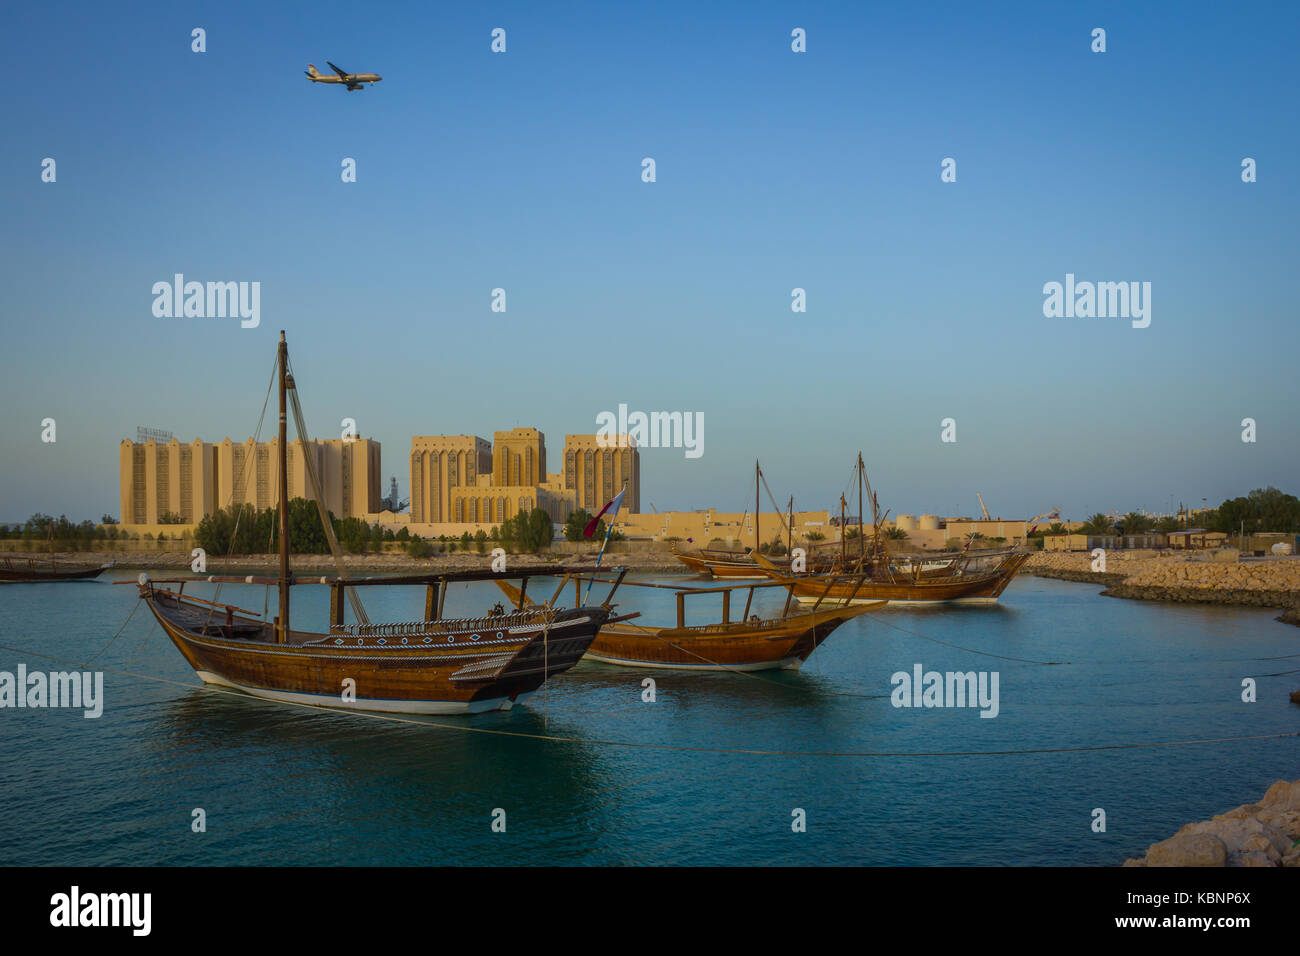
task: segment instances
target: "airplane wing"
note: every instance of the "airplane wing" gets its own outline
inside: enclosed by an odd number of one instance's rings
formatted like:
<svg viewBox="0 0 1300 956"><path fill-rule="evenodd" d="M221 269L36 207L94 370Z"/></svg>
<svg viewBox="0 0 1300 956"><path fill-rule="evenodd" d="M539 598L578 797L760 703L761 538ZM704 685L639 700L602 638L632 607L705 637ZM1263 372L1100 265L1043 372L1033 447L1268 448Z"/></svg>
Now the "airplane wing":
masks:
<svg viewBox="0 0 1300 956"><path fill-rule="evenodd" d="M328 66L330 66L335 72L339 76L345 80L349 75L331 62L326 61Z"/></svg>

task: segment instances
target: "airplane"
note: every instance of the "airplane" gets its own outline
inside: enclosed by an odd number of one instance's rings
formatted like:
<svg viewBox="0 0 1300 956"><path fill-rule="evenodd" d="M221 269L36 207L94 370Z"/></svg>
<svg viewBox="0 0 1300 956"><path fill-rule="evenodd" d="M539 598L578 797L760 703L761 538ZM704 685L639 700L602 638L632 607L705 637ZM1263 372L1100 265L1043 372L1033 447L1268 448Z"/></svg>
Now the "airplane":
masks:
<svg viewBox="0 0 1300 956"><path fill-rule="evenodd" d="M336 76L323 75L319 73L314 65L310 63L308 70L304 72L313 83L346 84L346 88L350 91L363 89L362 84L382 81L382 76L373 73L349 74L327 60L328 65L335 71Z"/></svg>

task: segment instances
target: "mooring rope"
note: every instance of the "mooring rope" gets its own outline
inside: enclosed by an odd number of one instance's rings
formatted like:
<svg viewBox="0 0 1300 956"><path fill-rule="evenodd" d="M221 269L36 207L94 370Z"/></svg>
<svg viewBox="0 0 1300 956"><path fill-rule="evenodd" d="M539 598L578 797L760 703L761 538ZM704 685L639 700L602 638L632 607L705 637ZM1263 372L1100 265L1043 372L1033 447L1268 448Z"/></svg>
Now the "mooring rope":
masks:
<svg viewBox="0 0 1300 956"><path fill-rule="evenodd" d="M141 603L137 601L120 628L100 651L80 664L83 666L87 666L111 647L112 645L123 632L131 620Z"/></svg>

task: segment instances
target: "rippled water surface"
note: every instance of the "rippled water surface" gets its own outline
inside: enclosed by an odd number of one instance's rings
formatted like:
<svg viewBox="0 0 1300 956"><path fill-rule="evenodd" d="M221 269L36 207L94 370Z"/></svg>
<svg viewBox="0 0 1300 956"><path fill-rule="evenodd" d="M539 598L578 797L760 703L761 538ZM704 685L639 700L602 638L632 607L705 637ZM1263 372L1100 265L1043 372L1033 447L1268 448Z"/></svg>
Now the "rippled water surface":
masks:
<svg viewBox="0 0 1300 956"><path fill-rule="evenodd" d="M1116 864L1188 823L1257 799L1275 779L1300 777L1300 737L1151 748L1144 744L1300 732L1300 710L1287 697L1300 686L1300 629L1274 622L1275 611L1152 604L1101 598L1093 586L1021 576L994 608L888 609L853 620L834 633L801 671L744 675L635 670L585 662L509 713L403 722L274 704L201 686L143 606L96 663L105 667L105 710L97 721L67 710L0 709L0 862L12 864L857 864ZM4 585L0 616L0 671L69 669L38 654L80 662L103 649L137 603L135 588L110 584L134 575L121 573L92 582ZM890 705L891 675L920 663L928 671L998 671L1001 712L986 720L974 709L904 709ZM422 588L368 590L367 608L375 621L418 619L424 606ZM642 623L672 623L672 592L624 588L619 610L642 610ZM480 613L500 598L495 586L480 583L452 588L446 613ZM328 612L325 588L295 588L295 626L321 628ZM222 600L261 610L263 588L226 585ZM1244 677L1257 678L1258 702L1241 702ZM657 682L657 701L643 703L641 681L649 675ZM993 752L1118 746L1129 748L1021 754ZM207 833L191 832L192 809L206 811ZM506 810L507 832L491 832L493 808ZM1105 834L1090 830L1094 807L1108 815ZM806 811L807 831L791 832L794 808ZM934 751L978 753L971 756L907 756ZM560 738L510 737L487 730Z"/></svg>

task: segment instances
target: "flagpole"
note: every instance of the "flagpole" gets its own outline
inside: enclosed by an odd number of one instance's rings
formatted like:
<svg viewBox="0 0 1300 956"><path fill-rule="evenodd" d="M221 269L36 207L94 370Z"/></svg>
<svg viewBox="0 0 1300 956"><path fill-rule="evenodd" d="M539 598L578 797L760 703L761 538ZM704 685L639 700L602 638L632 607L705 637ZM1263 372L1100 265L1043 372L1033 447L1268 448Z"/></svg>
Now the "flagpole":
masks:
<svg viewBox="0 0 1300 956"><path fill-rule="evenodd" d="M608 543L612 530L612 521L607 527L606 535L596 561L595 570L592 577L589 581L587 591L583 603L585 605L589 597L591 588L594 583L594 579L599 570L605 549Z"/></svg>
<svg viewBox="0 0 1300 956"><path fill-rule="evenodd" d="M601 564L602 559L613 529L613 524L621 507L621 496L626 490L628 482L625 480L623 489L615 500L619 500L619 509L616 509L614 513L610 515L610 520L607 525L606 535L596 561L595 569L592 577L589 581L587 590L583 600L584 606L589 597L591 588L594 583L595 576L598 572Z"/></svg>

